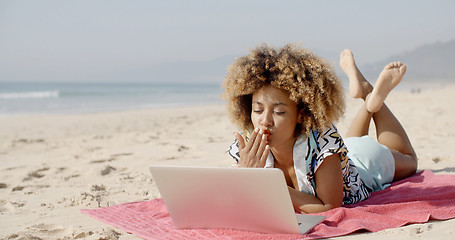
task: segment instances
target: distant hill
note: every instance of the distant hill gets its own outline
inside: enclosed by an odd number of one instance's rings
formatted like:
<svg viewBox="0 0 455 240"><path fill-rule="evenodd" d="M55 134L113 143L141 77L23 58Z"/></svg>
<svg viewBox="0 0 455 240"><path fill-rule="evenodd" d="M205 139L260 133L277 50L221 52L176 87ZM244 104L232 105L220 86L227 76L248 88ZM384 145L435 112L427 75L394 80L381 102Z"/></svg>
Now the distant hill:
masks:
<svg viewBox="0 0 455 240"><path fill-rule="evenodd" d="M405 77L407 83L428 81L455 82L455 40L447 42L440 42L419 47L411 51L405 52L371 64L363 65L358 66L366 78L374 82L378 75L386 64L392 61L401 61L408 65L408 69ZM231 55L205 61L193 62L195 61L179 61L159 64L144 68L116 71L106 78L116 81L130 80L141 82L183 82L222 83L228 67L234 60L237 56ZM345 85L348 82L338 65L339 57L338 53L319 51L314 52L323 57L332 63L336 73L342 80Z"/></svg>
<svg viewBox="0 0 455 240"><path fill-rule="evenodd" d="M407 70L406 77L407 81L414 81L418 82L427 81L437 81L446 82L448 81L455 82L455 39L447 42L440 42L419 47L411 51L405 52L404 53L392 56L382 61L379 61L373 64L363 65L358 66L367 79L375 79L386 64L393 61L401 61L407 65Z"/></svg>

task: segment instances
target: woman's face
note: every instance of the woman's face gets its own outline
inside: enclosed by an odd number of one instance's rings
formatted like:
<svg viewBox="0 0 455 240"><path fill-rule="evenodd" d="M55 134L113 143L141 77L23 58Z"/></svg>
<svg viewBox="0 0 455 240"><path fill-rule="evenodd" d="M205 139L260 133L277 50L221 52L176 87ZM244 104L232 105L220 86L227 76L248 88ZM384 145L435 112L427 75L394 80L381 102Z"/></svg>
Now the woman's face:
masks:
<svg viewBox="0 0 455 240"><path fill-rule="evenodd" d="M268 141L269 146L273 148L288 143L293 145L295 141L294 133L299 117L296 103L289 99L289 94L285 91L281 90L270 85L268 85L260 89L253 94L252 101L252 108L251 117L254 128L257 128L270 131L271 134Z"/></svg>

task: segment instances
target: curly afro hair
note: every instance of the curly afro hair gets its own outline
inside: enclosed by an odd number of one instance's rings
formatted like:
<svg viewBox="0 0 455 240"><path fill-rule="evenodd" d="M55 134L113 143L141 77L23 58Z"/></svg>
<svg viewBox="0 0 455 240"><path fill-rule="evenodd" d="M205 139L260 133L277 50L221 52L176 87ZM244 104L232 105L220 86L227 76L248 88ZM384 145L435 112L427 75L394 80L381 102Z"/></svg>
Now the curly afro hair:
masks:
<svg viewBox="0 0 455 240"><path fill-rule="evenodd" d="M253 130L253 125L251 120L252 98L253 93L265 86L270 85L288 92L290 99L297 104L297 111L301 113L301 124L297 124L295 135L299 137L302 133L307 136L312 129L320 131L328 127L344 115L344 89L332 70L328 62L316 56L310 51L289 43L280 49L272 48L264 43L255 49L250 50L250 54L237 59L229 68L223 85L224 91L223 96L227 103L228 113L233 123L243 130Z"/></svg>

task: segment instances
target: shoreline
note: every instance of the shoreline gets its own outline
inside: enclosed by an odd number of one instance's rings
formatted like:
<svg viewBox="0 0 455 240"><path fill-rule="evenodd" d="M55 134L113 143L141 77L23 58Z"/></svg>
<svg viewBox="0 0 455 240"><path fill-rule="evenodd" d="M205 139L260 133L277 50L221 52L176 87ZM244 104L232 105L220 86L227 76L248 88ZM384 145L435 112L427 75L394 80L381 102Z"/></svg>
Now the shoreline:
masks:
<svg viewBox="0 0 455 240"><path fill-rule="evenodd" d="M29 112L22 112L6 113L0 112L0 118L19 117L48 116L46 115L55 116L63 115L67 116L96 114L111 113L133 112L140 111L156 110L172 108L180 108L203 107L206 105L216 105L225 106L225 101L221 96L221 91L216 98L208 98L207 100L194 102L180 102L136 104L130 106L104 107L100 107L97 109L86 109L58 110L45 110L41 112L37 111ZM454 82L447 80L434 80L422 81L424 80L415 81L408 83L405 78L392 93L408 93L419 94L422 92L443 90L441 89L451 88L455 89L455 80ZM348 85L342 78L343 87L346 93L348 92ZM349 100L348 93L345 99ZM8 100L0 100L0 103ZM207 104L208 100L212 103Z"/></svg>
<svg viewBox="0 0 455 240"><path fill-rule="evenodd" d="M99 82L71 83L30 83L25 85L20 83L0 83L0 114L2 117L14 115L35 115L58 114L79 114L122 111L163 107L200 105L209 102L218 103L222 103L219 95L221 90L219 84L209 83L183 83L179 84L175 83L111 83L107 82L103 83Z"/></svg>
<svg viewBox="0 0 455 240"><path fill-rule="evenodd" d="M219 103L195 103L183 104L179 103L173 104L161 104L151 105L140 107L138 106L129 108L112 110L98 110L74 112L58 112L26 113L7 114L1 115L0 113L0 119L6 118L10 118L19 117L17 118L26 117L35 117L56 116L54 117L63 116L73 117L88 115L113 114L124 114L128 113L133 114L137 112L154 111L158 111L170 109L184 109L191 108L206 107L219 106L224 107L225 105L224 100L219 99Z"/></svg>
<svg viewBox="0 0 455 240"><path fill-rule="evenodd" d="M150 164L209 166L232 166L233 160L225 152L234 139L232 132L236 129L227 119L224 104L209 104L196 106L164 107L160 108L85 114L35 115L0 118L1 129L0 134L0 173L0 238L23 238L39 237L45 239L79 238L98 239L140 239L80 213L80 209L108 206L128 202L148 200L161 197L147 168ZM455 157L451 150L455 142L455 128L452 123L455 116L455 105L450 104L455 85L443 88L422 90L419 94L408 91L393 91L386 102L406 129L419 157L419 170L428 169L440 174L455 174ZM451 239L455 220L433 221L423 224L412 224L401 228L385 230L377 233L362 233L343 236L342 239L380 239L392 235L401 239L413 239L417 237ZM347 96L345 116L336 124L342 137L356 111L363 103Z"/></svg>

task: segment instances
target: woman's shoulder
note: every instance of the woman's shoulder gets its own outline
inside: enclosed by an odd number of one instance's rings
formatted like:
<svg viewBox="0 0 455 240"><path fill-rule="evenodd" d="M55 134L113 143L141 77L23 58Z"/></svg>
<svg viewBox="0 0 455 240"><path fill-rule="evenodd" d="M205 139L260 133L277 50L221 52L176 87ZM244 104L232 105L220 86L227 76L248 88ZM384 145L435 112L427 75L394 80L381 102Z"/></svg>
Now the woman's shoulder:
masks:
<svg viewBox="0 0 455 240"><path fill-rule="evenodd" d="M316 145L320 146L318 148L325 145L324 143L330 143L334 142L337 143L341 141L342 143L341 137L335 125L332 124L332 125L319 131L314 129L310 131L308 135L302 135L297 138L296 142L296 146L298 146L302 144L303 143L307 143L311 145Z"/></svg>
<svg viewBox="0 0 455 240"><path fill-rule="evenodd" d="M333 124L328 127L323 129L324 130L316 131L318 130L313 130L312 133L312 135L314 135L309 137L313 137L318 141L327 141L327 139L332 139L336 140L341 139L341 136L338 131L335 125Z"/></svg>
<svg viewBox="0 0 455 240"><path fill-rule="evenodd" d="M335 125L331 125L331 126L321 131L320 130L315 138L315 142L318 144L319 157L324 158L332 154L338 153L347 152L347 149L342 138L337 129Z"/></svg>

